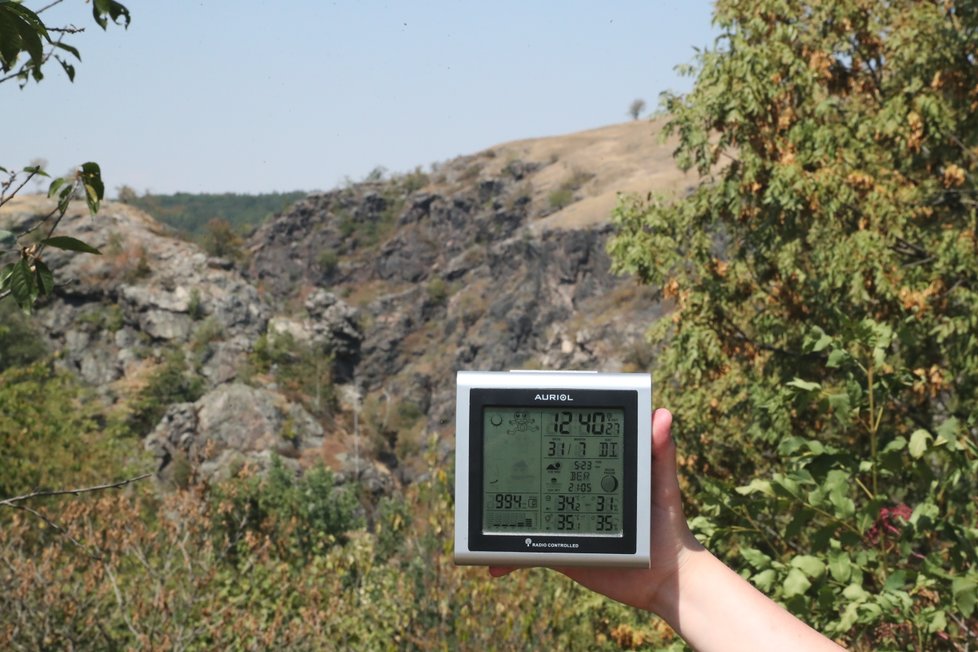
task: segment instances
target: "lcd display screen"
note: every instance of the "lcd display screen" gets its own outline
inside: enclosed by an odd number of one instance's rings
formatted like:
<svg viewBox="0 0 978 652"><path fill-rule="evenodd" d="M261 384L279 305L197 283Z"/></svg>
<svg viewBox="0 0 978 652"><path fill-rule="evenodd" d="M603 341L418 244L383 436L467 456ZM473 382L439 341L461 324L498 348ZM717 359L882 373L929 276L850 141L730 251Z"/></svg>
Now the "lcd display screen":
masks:
<svg viewBox="0 0 978 652"><path fill-rule="evenodd" d="M624 469L625 409L602 407L532 407L486 406L483 410L483 533L577 535L604 537L622 537L624 508L623 485Z"/></svg>

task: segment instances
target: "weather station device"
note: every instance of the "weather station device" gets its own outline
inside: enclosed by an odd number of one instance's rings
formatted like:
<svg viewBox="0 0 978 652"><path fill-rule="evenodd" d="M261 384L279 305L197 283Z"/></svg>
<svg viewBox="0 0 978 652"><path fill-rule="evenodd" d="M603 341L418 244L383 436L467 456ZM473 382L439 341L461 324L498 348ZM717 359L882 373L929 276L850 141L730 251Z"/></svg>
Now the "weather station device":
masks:
<svg viewBox="0 0 978 652"><path fill-rule="evenodd" d="M455 563L467 565L536 566L649 567L651 527L651 379L649 374L557 371L521 371L499 372L459 371L457 377L455 498Z"/></svg>

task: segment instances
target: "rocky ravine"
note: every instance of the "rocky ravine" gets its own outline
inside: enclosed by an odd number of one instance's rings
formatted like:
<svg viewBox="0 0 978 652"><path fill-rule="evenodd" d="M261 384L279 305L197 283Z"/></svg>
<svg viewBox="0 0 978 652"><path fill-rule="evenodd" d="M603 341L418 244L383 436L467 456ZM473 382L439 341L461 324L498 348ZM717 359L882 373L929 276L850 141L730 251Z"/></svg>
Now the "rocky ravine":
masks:
<svg viewBox="0 0 978 652"><path fill-rule="evenodd" d="M72 279L37 313L64 366L76 372L107 400L124 402L173 348L183 349L204 380L205 393L197 402L172 405L146 441L166 476L178 458L190 460L203 475L221 474L241 459L262 462L275 453L300 466L318 457L375 493L414 479L423 469L419 456L435 442L442 459L453 449L454 374L457 369L557 368L613 370L642 368L649 363L641 335L660 310L651 291L610 273L606 244L611 231L604 198L616 181L587 171L613 168L632 170L606 139L620 138L620 151L636 150L631 139L644 138L643 156L669 158L649 134L617 125L606 136L586 131L585 145L567 151L567 137L510 144L444 164L427 176L419 173L312 195L272 219L249 238L243 263L212 258L132 207L107 202L97 218L87 217L82 206L74 207L60 230L101 248L103 257L51 254L59 279ZM338 402L332 410L314 417L274 374L242 373L258 340L272 341L285 335L315 351L328 352ZM46 201L25 197L5 206L0 224L25 224L43 211ZM599 147L598 161L580 157L587 148ZM600 206L604 216L590 216L580 205ZM668 189L677 189L679 176L664 174Z"/></svg>

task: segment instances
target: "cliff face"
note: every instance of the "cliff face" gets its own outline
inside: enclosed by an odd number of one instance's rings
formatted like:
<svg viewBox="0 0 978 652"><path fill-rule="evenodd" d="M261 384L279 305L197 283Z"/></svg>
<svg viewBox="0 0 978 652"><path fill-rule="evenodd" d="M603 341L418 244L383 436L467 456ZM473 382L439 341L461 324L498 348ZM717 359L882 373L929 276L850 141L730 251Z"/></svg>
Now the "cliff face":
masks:
<svg viewBox="0 0 978 652"><path fill-rule="evenodd" d="M650 364L641 335L660 310L653 293L611 273L606 247L611 231L609 216L616 192L654 189L681 190L685 183L680 174L662 168L669 148L657 145L647 125L626 125L558 138L513 143L443 164L429 174L416 173L311 195L269 221L249 238L243 262L212 259L135 209L110 202L94 220L73 209L62 230L102 248L105 256L66 256L56 261L63 279L76 279L39 311L39 318L62 361L111 400L124 400L171 348L183 350L204 384L199 400L171 406L146 442L165 468L181 457L196 462L204 473L218 473L236 458L264 460L271 451L298 460L317 456L378 492L415 477L420 453L434 443L444 455L453 447L454 373L460 369L556 368L636 371ZM3 211L6 223L29 221L39 208L22 201ZM320 366L329 373L331 403L321 408ZM267 350L286 341L292 347L287 355L267 357ZM300 349L313 366L296 367ZM315 402L311 398L310 375L316 375ZM282 369L300 369L289 377Z"/></svg>

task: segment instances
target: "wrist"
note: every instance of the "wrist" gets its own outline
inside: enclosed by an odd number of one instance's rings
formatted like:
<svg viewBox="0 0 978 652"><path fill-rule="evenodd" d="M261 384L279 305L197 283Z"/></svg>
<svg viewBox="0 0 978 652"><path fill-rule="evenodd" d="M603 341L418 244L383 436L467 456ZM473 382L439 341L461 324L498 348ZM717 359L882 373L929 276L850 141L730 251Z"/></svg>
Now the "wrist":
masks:
<svg viewBox="0 0 978 652"><path fill-rule="evenodd" d="M688 594L693 582L709 572L708 566L713 562L720 563L712 554L689 533L687 539L677 551L671 572L665 574L649 597L647 609L664 619L675 628L678 617L681 597Z"/></svg>

